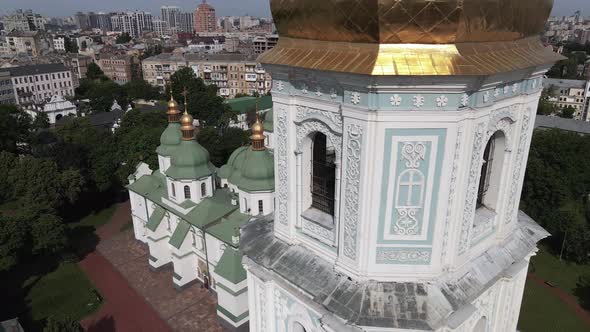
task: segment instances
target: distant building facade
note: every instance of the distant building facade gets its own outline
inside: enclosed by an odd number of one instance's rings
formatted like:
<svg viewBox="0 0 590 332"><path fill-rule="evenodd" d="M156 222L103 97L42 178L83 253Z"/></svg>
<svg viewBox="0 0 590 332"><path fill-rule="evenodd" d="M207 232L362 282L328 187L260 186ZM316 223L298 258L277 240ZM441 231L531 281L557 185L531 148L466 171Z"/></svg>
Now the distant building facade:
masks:
<svg viewBox="0 0 590 332"><path fill-rule="evenodd" d="M152 15L148 12L138 11L133 12L115 13L111 16L111 23L113 31L118 31L126 33L135 38L139 38L144 32L148 32L153 30L153 20Z"/></svg>
<svg viewBox="0 0 590 332"><path fill-rule="evenodd" d="M0 69L0 104L14 104L16 103L14 95L14 91L12 86L12 82L10 78L10 72Z"/></svg>
<svg viewBox="0 0 590 332"><path fill-rule="evenodd" d="M53 49L53 40L44 33L36 31L29 32L15 31L8 34L6 40L9 54L26 54L35 57L50 51Z"/></svg>
<svg viewBox="0 0 590 332"><path fill-rule="evenodd" d="M212 32L216 30L216 18L215 9L210 5L206 3L206 0L202 0L204 1L200 4L199 4L195 12L194 18L195 27L194 29L196 33L203 32Z"/></svg>
<svg viewBox="0 0 590 332"><path fill-rule="evenodd" d="M115 82L119 84L124 84L129 82L132 80L133 74L132 65L133 67L133 59L130 55L116 54L101 54L100 60L98 62L99 66L106 76Z"/></svg>
<svg viewBox="0 0 590 332"><path fill-rule="evenodd" d="M23 105L35 103L42 103L47 99L56 95L67 96L74 96L74 86L71 71L62 64L53 63L49 64L34 65L6 68L10 72L12 83L14 96L17 105Z"/></svg>
<svg viewBox="0 0 590 332"><path fill-rule="evenodd" d="M50 124L54 124L62 118L66 116L77 116L77 108L72 102L65 100L63 96L59 95L53 95L50 100L42 104L36 105L28 105L23 108L28 113L35 119L38 114L42 113L46 114L48 118Z"/></svg>
<svg viewBox="0 0 590 332"><path fill-rule="evenodd" d="M267 51L272 49L277 44L278 40L278 35L269 35L265 36L259 36L254 38L253 40L254 50L256 54L261 54Z"/></svg>
<svg viewBox="0 0 590 332"><path fill-rule="evenodd" d="M34 31L45 30L45 19L39 14L33 13L32 9L26 10L18 9L12 14L8 15L3 18L3 23L5 31L9 32L16 31L30 32Z"/></svg>
<svg viewBox="0 0 590 332"><path fill-rule="evenodd" d="M560 112L564 108L571 107L575 110L574 119L581 120L588 120L588 105L590 97L590 81L578 80L556 79L546 79L543 84L545 88L549 90L553 95L549 97L549 101L555 105Z"/></svg>

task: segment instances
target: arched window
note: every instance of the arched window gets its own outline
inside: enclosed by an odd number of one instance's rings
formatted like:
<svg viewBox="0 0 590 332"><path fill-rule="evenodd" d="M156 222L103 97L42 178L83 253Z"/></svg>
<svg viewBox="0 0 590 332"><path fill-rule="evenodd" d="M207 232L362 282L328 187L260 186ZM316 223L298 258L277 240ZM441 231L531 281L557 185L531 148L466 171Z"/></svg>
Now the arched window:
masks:
<svg viewBox="0 0 590 332"><path fill-rule="evenodd" d="M311 188L312 200L311 207L331 215L334 214L335 177L335 154L334 149L327 149L327 136L321 133L316 133L313 138L312 151L312 158L311 162L312 172Z"/></svg>
<svg viewBox="0 0 590 332"><path fill-rule="evenodd" d="M263 200L258 200L258 210L259 214L263 214L264 207L263 206Z"/></svg>
<svg viewBox="0 0 590 332"><path fill-rule="evenodd" d="M303 326L302 324L298 322L294 322L292 326L292 332L307 332L307 331Z"/></svg>
<svg viewBox="0 0 590 332"><path fill-rule="evenodd" d="M174 197L176 197L176 195L175 184L173 183L171 183L171 189L173 198Z"/></svg>
<svg viewBox="0 0 590 332"><path fill-rule="evenodd" d="M204 197L206 196L207 192L206 188L206 184L205 183L201 183L201 196Z"/></svg>
<svg viewBox="0 0 590 332"><path fill-rule="evenodd" d="M187 185L185 185L184 188L184 195L185 199L190 199L191 197L190 187Z"/></svg>
<svg viewBox="0 0 590 332"><path fill-rule="evenodd" d="M505 140L504 132L498 131L490 138L483 153L483 161L481 169L481 175L478 189L477 204L478 208L485 207L492 210L496 209L501 179L504 160Z"/></svg>

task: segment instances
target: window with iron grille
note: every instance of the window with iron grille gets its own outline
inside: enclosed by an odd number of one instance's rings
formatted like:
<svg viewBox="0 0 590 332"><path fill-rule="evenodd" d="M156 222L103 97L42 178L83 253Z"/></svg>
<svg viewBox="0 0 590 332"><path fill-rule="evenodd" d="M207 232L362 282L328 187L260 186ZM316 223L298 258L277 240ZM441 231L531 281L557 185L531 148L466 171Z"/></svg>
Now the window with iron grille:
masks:
<svg viewBox="0 0 590 332"><path fill-rule="evenodd" d="M184 186L184 193L185 199L190 199L191 197L190 187L187 185L188 186Z"/></svg>
<svg viewBox="0 0 590 332"><path fill-rule="evenodd" d="M312 177L311 186L312 202L311 207L332 215L334 214L335 175L336 168L334 163L335 159L335 152L327 150L327 137L321 133L316 133L313 140L312 153Z"/></svg>
<svg viewBox="0 0 590 332"><path fill-rule="evenodd" d="M206 191L206 185L205 183L201 183L201 195L202 197L206 196L207 192Z"/></svg>
<svg viewBox="0 0 590 332"><path fill-rule="evenodd" d="M258 202L258 211L261 215L263 212L263 202L264 201L260 200Z"/></svg>

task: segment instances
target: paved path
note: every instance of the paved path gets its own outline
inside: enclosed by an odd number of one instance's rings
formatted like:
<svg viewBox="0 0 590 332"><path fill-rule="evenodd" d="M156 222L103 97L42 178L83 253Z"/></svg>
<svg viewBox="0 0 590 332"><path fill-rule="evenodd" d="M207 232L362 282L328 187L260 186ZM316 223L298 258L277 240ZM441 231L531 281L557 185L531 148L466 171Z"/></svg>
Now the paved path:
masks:
<svg viewBox="0 0 590 332"><path fill-rule="evenodd" d="M526 278L545 288L549 290L561 300L565 304L571 309L575 312L575 314L579 317L590 327L590 313L579 305L577 301L574 297L563 290L557 287L552 287L546 284L546 281L541 278L533 273L529 272Z"/></svg>
<svg viewBox="0 0 590 332"><path fill-rule="evenodd" d="M86 256L79 264L89 278L104 298L104 302L99 311L81 322L84 328L89 332L107 332L118 331L167 332L171 330L166 323L150 305L132 288L124 277L98 252L94 251ZM109 223L96 230L97 237L102 241L118 233L125 223L130 222L129 201L118 205Z"/></svg>

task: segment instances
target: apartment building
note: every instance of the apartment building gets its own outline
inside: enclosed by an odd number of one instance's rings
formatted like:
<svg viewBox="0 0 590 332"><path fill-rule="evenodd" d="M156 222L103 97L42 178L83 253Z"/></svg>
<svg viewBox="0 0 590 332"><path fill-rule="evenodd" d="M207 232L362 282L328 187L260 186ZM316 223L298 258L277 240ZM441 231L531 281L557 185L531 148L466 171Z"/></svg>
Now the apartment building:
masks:
<svg viewBox="0 0 590 332"><path fill-rule="evenodd" d="M203 32L211 32L216 30L216 18L215 9L210 5L206 3L206 0L203 0L203 2L197 6L194 15L194 25L195 23L194 29L196 33Z"/></svg>
<svg viewBox="0 0 590 332"><path fill-rule="evenodd" d="M10 71L0 71L0 104L15 104L14 92L13 89L10 77Z"/></svg>
<svg viewBox="0 0 590 332"><path fill-rule="evenodd" d="M246 94L251 95L257 93L262 95L267 93L272 88L272 79L268 73L256 62L256 57L242 54L189 54L185 56L189 67L193 69L197 76L203 79L206 84L215 84L219 89L218 94L223 97L232 98L237 94Z"/></svg>
<svg viewBox="0 0 590 332"><path fill-rule="evenodd" d="M253 44L255 53L257 54L261 54L275 47L278 42L278 35L268 35L266 36L258 36L253 39Z"/></svg>
<svg viewBox="0 0 590 332"><path fill-rule="evenodd" d="M28 32L41 30L45 30L45 19L39 14L33 13L33 10L24 10L20 9L9 15L6 15L3 19L4 28L6 32L17 31L21 31Z"/></svg>
<svg viewBox="0 0 590 332"><path fill-rule="evenodd" d="M60 63L32 65L7 68L10 73L16 104L21 105L36 103L41 103L55 95L70 96L74 96L74 86L71 71Z"/></svg>
<svg viewBox="0 0 590 332"><path fill-rule="evenodd" d="M192 68L196 75L204 80L205 84L214 84L219 88L218 93L221 97L232 98L237 94L247 94L251 95L255 93L266 94L272 88L272 80L270 76L256 61L254 56L248 56L241 54L183 54L163 53L144 60L142 64L143 78L152 85L158 87L163 91L170 80L170 76L177 70L186 67Z"/></svg>
<svg viewBox="0 0 590 332"><path fill-rule="evenodd" d="M53 40L44 33L37 31L30 32L14 31L7 35L6 40L9 54L26 54L34 57L39 56L53 50Z"/></svg>
<svg viewBox="0 0 590 332"><path fill-rule="evenodd" d="M114 54L108 54L104 53L100 55L100 59L97 63L106 76L115 82L119 84L123 84L127 83L131 81L133 77L133 72L132 68L133 64L133 59L130 55Z"/></svg>
<svg viewBox="0 0 590 332"><path fill-rule="evenodd" d="M569 106L570 106L575 110L574 119L583 120L588 120L588 110L590 98L590 81L580 80L554 79L545 79L543 84L545 89L548 89L552 96L548 99L560 110Z"/></svg>

